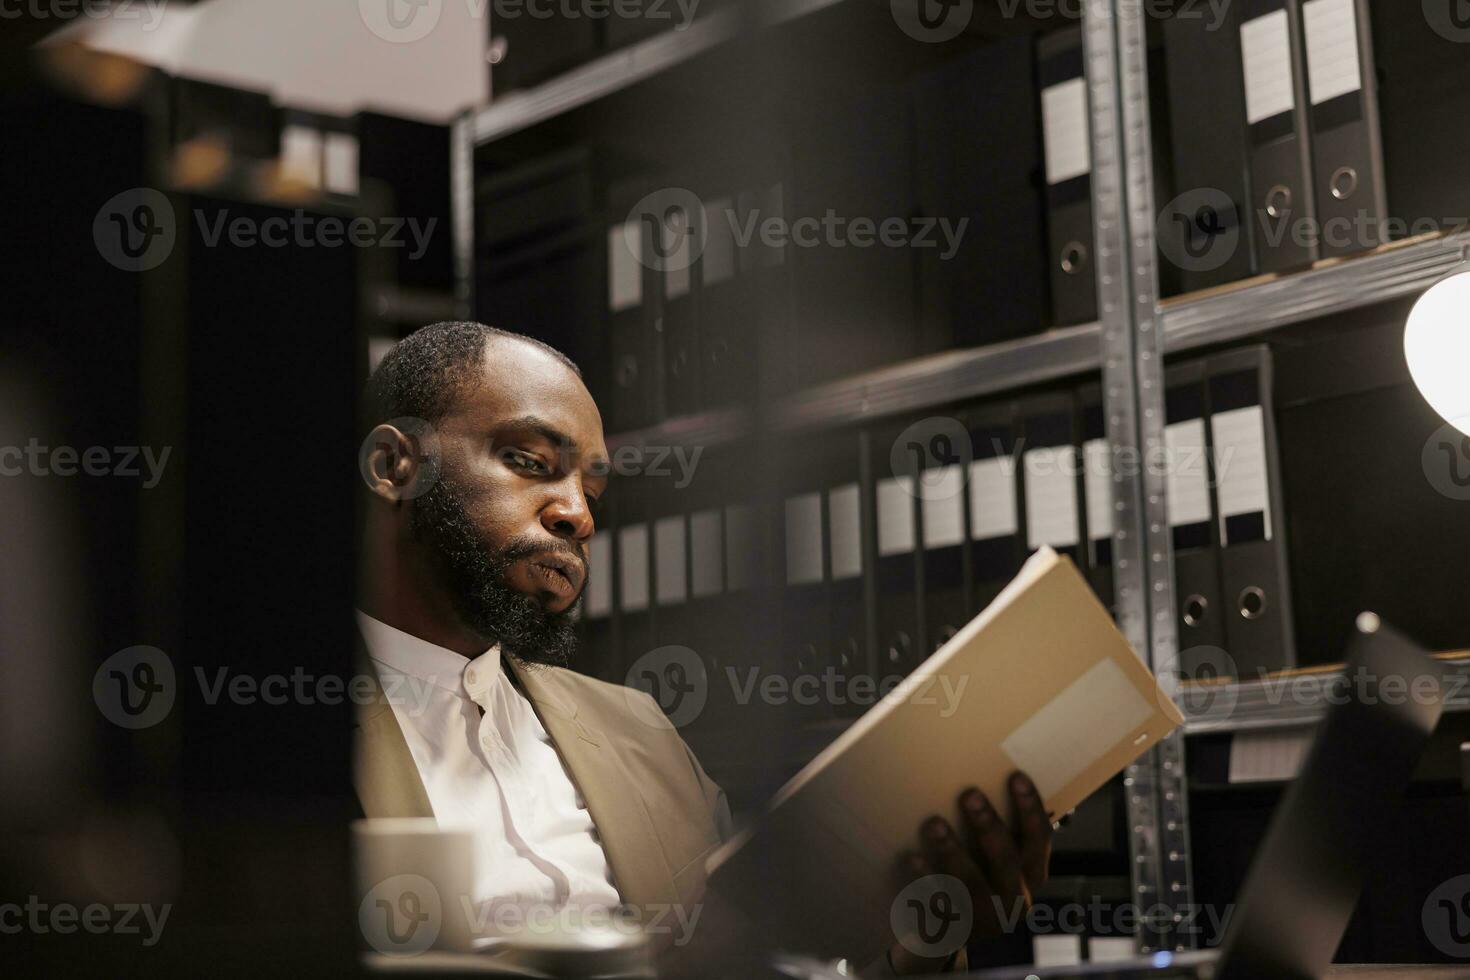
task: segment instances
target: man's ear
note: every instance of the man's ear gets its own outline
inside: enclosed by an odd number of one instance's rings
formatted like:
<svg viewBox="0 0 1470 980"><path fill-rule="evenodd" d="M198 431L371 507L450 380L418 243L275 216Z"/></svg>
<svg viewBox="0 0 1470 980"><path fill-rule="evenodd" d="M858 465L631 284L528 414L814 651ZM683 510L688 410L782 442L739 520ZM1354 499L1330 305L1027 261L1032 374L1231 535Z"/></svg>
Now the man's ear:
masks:
<svg viewBox="0 0 1470 980"><path fill-rule="evenodd" d="M438 480L440 469L440 447L436 431L427 421L411 418L397 418L374 427L362 444L359 455L360 472L370 491L384 501L394 503L413 499L427 492Z"/></svg>

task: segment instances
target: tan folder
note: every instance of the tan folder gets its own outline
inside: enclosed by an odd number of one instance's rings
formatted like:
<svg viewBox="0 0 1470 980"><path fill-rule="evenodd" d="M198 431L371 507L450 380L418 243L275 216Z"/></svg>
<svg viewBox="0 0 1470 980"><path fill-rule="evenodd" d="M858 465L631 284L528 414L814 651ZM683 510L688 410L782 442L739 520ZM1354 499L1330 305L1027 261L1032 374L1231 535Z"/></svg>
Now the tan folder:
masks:
<svg viewBox="0 0 1470 980"><path fill-rule="evenodd" d="M1019 768L1032 776L1053 819L1059 818L1183 722L1182 716L1117 628L1071 560L1043 547L991 604L780 790L761 819L711 856L712 886L756 921L772 947L861 962L891 944L890 906L903 884L897 866L900 853L917 847L921 821L937 813L956 823L958 795L976 785L1010 818L1006 779Z"/></svg>

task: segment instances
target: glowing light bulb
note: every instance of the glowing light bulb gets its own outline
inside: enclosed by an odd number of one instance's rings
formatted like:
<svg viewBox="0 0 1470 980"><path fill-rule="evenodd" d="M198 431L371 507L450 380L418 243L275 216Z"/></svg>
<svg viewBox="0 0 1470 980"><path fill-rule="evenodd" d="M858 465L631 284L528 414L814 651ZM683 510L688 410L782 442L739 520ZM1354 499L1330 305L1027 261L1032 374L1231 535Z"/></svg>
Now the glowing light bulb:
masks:
<svg viewBox="0 0 1470 980"><path fill-rule="evenodd" d="M1426 401L1445 419L1462 432L1470 436L1470 270L1450 276L1434 285L1418 301L1408 315L1404 338L1405 357L1413 380Z"/></svg>

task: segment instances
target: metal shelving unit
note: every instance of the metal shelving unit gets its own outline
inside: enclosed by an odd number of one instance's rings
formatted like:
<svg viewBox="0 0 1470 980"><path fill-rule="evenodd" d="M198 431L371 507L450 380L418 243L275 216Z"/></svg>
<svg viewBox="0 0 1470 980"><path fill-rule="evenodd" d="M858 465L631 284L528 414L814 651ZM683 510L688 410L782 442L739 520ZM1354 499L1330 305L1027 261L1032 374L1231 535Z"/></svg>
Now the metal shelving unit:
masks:
<svg viewBox="0 0 1470 980"><path fill-rule="evenodd" d="M1155 231L1156 208L1145 21L1126 0L1086 0L1083 10L1084 50L1092 127L1093 204L1100 314L1098 322L979 348L934 355L793 393L756 415L746 410L712 411L609 437L610 446L711 446L739 439L755 431L793 431L860 423L1089 372L1102 373L1107 435L1115 451L1150 459L1164 448L1164 355L1260 335L1275 328L1420 292L1470 259L1470 230L1396 243L1368 255L1327 262L1294 275L1262 278L1161 302ZM1193 901L1185 735L1312 724L1320 717L1336 674L1329 671L1298 676L1290 698L1274 697L1279 688L1257 683L1179 686L1172 543L1167 519L1166 475L1144 466L1142 473L1114 473L1114 572L1119 625L1186 713L1186 726L1126 772L1132 897L1141 910L1169 910L1146 923L1138 938L1141 952L1184 948L1193 941L1175 928ZM745 23L745 12L727 8L679 33L655 37L589 64L553 82L464 114L453 129L454 238L461 310L467 315L473 306L473 172L476 147L620 91L736 38ZM777 5L757 5L766 24L789 21L842 0L785 0ZM1470 660L1454 661L1450 676L1464 678L1467 692L1454 707L1470 711Z"/></svg>
<svg viewBox="0 0 1470 980"><path fill-rule="evenodd" d="M1470 260L1470 231L1461 230L1446 236L1433 235L1391 244L1366 255L1334 260L1292 275L1251 280L1197 296L1187 296L1166 302L1160 309L1166 353L1171 353L1205 345L1231 341L1294 323L1420 293Z"/></svg>

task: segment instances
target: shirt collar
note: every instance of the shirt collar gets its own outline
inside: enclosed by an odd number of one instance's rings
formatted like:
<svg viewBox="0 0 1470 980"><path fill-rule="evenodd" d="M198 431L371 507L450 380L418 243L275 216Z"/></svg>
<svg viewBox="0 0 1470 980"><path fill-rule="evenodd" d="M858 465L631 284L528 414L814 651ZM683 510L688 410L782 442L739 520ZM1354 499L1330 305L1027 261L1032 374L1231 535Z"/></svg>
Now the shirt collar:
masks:
<svg viewBox="0 0 1470 980"><path fill-rule="evenodd" d="M483 654L473 659L388 625L358 609L356 613L359 628L371 659L385 667L438 687L462 697L468 697L463 681L464 670L473 662L477 672L491 680L503 672L498 644L491 647Z"/></svg>

